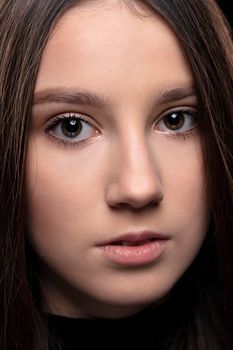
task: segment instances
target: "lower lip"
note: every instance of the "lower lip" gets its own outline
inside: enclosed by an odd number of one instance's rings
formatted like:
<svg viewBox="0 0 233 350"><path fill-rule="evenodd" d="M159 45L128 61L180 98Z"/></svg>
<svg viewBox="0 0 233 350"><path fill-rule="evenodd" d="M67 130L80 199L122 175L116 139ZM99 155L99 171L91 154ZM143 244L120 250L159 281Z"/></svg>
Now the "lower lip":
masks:
<svg viewBox="0 0 233 350"><path fill-rule="evenodd" d="M167 240L158 240L153 241L140 245L134 246L108 245L104 246L100 246L100 248L103 252L104 256L113 262L121 265L136 266L144 265L152 263L159 259L163 253L166 247Z"/></svg>

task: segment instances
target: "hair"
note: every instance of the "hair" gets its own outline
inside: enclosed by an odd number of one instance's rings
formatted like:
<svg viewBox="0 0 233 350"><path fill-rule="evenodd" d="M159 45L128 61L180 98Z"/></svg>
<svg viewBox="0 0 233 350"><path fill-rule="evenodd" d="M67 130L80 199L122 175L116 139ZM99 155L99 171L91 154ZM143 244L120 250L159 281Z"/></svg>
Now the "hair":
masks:
<svg viewBox="0 0 233 350"><path fill-rule="evenodd" d="M214 0L127 0L126 2L132 9L135 2L143 4L161 15L176 34L182 45L193 74L198 96L199 124L204 161L204 170L208 196L211 207L211 219L205 242L194 262L177 284L171 294L179 304L180 315L167 347L173 350L218 350L233 348L233 183L233 51L231 29L222 12ZM26 197L24 188L27 148L34 88L42 54L48 39L57 22L66 11L82 1L62 0L0 0L0 172L0 349L5 350L48 350L48 337L46 321L40 308L39 285L33 253L27 240L26 215Z"/></svg>

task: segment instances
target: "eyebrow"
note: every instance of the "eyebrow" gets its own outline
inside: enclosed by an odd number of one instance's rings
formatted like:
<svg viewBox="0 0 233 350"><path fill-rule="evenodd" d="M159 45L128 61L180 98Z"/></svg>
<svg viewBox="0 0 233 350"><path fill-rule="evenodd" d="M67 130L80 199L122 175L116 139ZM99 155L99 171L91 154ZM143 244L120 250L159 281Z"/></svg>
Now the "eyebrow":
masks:
<svg viewBox="0 0 233 350"><path fill-rule="evenodd" d="M181 86L166 90L158 94L157 98L155 99L156 100L152 99L152 105L154 105L154 103L159 104L165 104L181 100L186 98L193 97L197 96L197 92L194 86L195 85L189 85L185 86Z"/></svg>
<svg viewBox="0 0 233 350"><path fill-rule="evenodd" d="M86 105L97 107L104 107L111 104L110 99L106 96L98 95L92 92L85 90L79 90L67 89L55 88L53 89L46 89L41 91L35 92L33 100L33 106L38 105L52 103L59 103L77 105ZM151 99L151 103L150 104L152 108L157 105L160 105L169 103L184 99L196 95L196 91L193 85L186 86L181 86L162 91Z"/></svg>
<svg viewBox="0 0 233 350"><path fill-rule="evenodd" d="M99 107L103 107L110 104L110 100L106 97L98 95L89 91L83 90L76 90L55 88L53 89L48 89L37 92L34 94L33 105L37 105L49 103L57 103L81 105L89 105Z"/></svg>

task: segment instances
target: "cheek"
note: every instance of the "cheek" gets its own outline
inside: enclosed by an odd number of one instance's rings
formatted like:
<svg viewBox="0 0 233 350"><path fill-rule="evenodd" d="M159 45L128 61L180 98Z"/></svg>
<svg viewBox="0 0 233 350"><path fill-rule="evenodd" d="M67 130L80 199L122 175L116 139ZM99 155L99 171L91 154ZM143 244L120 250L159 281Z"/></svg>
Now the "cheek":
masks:
<svg viewBox="0 0 233 350"><path fill-rule="evenodd" d="M35 138L31 137L28 148L27 163L26 182L28 198L32 204L41 202L42 205L50 204L52 210L52 204L60 208L67 207L72 208L72 204L75 203L77 212L82 208L84 203L88 204L91 199L98 195L99 184L103 182L102 178L105 171L103 158L105 157L102 151L98 148L97 152L93 153L93 144L86 149L80 150L74 149L65 149L51 141L45 140L39 137Z"/></svg>
<svg viewBox="0 0 233 350"><path fill-rule="evenodd" d="M201 145L198 135L193 135L190 140L179 140L173 144L168 142L164 142L160 144L160 163L162 164L160 174L162 185L164 192L164 205L172 206L175 212L183 211L184 218L190 212L194 211L200 213L208 211L207 195L205 185L205 178L203 164ZM194 221L196 217L192 217Z"/></svg>
<svg viewBox="0 0 233 350"><path fill-rule="evenodd" d="M169 231L172 225L178 238L187 239L186 243L188 244L188 239L196 238L205 234L210 218L210 207L206 190L201 144L197 134L186 140L180 140L176 142L160 140L160 146L157 158L160 165L160 177L164 193L164 199L161 204L160 217L165 224L164 229Z"/></svg>
<svg viewBox="0 0 233 350"><path fill-rule="evenodd" d="M170 230L172 226L175 237L174 243L177 248L173 250L174 257L174 261L183 260L187 264L197 253L205 237L208 227L211 213L206 191L201 148L200 143L196 137L185 144L182 150L174 147L172 152L165 149L167 157L165 162L167 165L162 176L164 192L164 201L161 205L165 207L163 213L161 211L161 215L165 224L164 229Z"/></svg>
<svg viewBox="0 0 233 350"><path fill-rule="evenodd" d="M78 234L78 242L81 243L90 228L92 221L90 217L90 213L95 213L96 209L96 203L100 202L100 196L103 191L101 185L103 182L103 167L98 166L100 161L98 155L92 162L85 161L76 157L77 151L63 150L57 146L49 148L38 140L35 145L33 138L30 139L28 150L26 182L28 225L31 241L34 241L40 251L44 253L60 241L60 248L65 250ZM85 154L85 159L91 156ZM66 156L69 151L70 157Z"/></svg>

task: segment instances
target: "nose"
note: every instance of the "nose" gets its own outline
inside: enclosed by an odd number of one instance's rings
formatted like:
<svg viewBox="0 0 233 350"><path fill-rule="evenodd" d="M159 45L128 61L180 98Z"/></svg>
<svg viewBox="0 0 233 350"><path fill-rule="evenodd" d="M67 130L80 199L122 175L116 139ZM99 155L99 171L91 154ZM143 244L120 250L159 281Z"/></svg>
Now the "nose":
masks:
<svg viewBox="0 0 233 350"><path fill-rule="evenodd" d="M157 163L156 165L155 153L150 148L143 137L134 137L133 140L128 139L120 145L119 144L114 147L116 151L112 157L115 161L118 160L115 167L112 167L111 178L109 186L107 187L106 198L108 205L112 207L127 207L133 209L140 209L154 205L158 205L162 201L164 196L160 178L159 175L159 168Z"/></svg>

